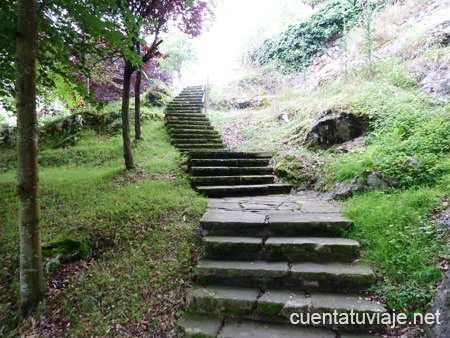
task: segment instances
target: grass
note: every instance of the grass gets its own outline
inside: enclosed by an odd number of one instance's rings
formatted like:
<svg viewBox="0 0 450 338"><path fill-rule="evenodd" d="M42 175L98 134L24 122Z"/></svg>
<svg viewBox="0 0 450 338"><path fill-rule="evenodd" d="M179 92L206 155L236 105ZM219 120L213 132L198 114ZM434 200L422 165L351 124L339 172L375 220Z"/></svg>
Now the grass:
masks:
<svg viewBox="0 0 450 338"><path fill-rule="evenodd" d="M438 284L442 281L443 273L439 266L440 259L449 258L450 250L447 245L448 237L448 232L438 224L433 223L430 218L436 210L442 210L445 193L443 189L422 187L423 188L387 193L379 191L360 195L349 199L345 206L345 214L354 221L354 228L346 236L360 241L363 248L363 260L376 269L379 280L372 290L388 303L389 309L409 313L426 309L432 299Z"/></svg>
<svg viewBox="0 0 450 338"><path fill-rule="evenodd" d="M42 312L41 325L33 328L24 323L18 326L18 255L17 204L15 194L15 174L12 168L0 175L1 198L0 211L0 254L3 265L0 274L0 336L12 336L29 331L46 336L58 334L76 337L135 335L143 331L149 334L177 334L173 324L181 311L184 288L190 283L191 256L196 249L196 226L206 204L204 199L197 196L191 189L186 176L180 169L181 156L170 144L163 122L151 120L144 123L142 133L144 139L134 146L133 151L139 170L124 173L120 135L102 136L86 132L80 142L74 147L58 149L46 149L40 152L40 175L42 218L42 243L67 237L87 242L91 252L87 259L67 265L61 264L57 257L45 262L48 271L46 275L48 298ZM12 150L5 150L0 157L0 167L8 168Z"/></svg>

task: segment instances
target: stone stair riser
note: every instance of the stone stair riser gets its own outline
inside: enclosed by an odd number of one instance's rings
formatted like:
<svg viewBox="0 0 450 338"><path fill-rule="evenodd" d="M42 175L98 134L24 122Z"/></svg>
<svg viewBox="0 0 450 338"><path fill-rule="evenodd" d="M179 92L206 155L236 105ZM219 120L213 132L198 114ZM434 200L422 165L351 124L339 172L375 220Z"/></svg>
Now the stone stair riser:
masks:
<svg viewBox="0 0 450 338"><path fill-rule="evenodd" d="M290 185L272 184L267 184L263 185L256 185L240 186L236 185L232 186L196 186L195 189L200 193L209 197L213 198L228 197L251 196L265 195L274 194L289 194L292 188Z"/></svg>
<svg viewBox="0 0 450 338"><path fill-rule="evenodd" d="M268 175L273 173L272 168L268 167L190 167L190 173L195 176L221 176L242 175Z"/></svg>
<svg viewBox="0 0 450 338"><path fill-rule="evenodd" d="M269 159L191 159L189 164L194 167L204 167L208 166L215 167L221 166L232 167L265 167L269 166Z"/></svg>
<svg viewBox="0 0 450 338"><path fill-rule="evenodd" d="M266 184L273 183L275 178L273 175L254 175L252 176L218 176L192 177L192 183L196 186L203 186L226 185L243 185L250 184L248 185L262 184Z"/></svg>
<svg viewBox="0 0 450 338"><path fill-rule="evenodd" d="M318 238L274 238L240 237L223 237L205 236L203 239L203 244L205 251L204 257L208 259L243 260L287 261L292 262L327 262L331 261L352 262L358 258L360 248L358 243L354 241L329 238L325 240Z"/></svg>

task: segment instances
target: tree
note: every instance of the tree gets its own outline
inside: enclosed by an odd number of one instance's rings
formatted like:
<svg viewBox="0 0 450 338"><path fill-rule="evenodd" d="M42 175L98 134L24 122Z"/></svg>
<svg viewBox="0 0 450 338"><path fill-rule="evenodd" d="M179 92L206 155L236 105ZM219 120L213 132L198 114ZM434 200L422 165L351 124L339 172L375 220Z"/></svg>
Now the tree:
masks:
<svg viewBox="0 0 450 338"><path fill-rule="evenodd" d="M38 138L36 107L36 58L38 33L37 26L36 0L18 0L17 32L16 36L15 83L18 132L17 143L18 164L17 173L18 181L17 190L19 198L19 225L20 247L20 283L21 309L24 316L34 311L44 296L44 284L39 222L40 216L38 174L37 151L37 136Z"/></svg>
<svg viewBox="0 0 450 338"><path fill-rule="evenodd" d="M151 1L145 0L124 0L119 3L121 18L123 33L127 38L128 43L126 48L122 49L124 57L124 71L122 105L122 130L125 165L127 170L134 169L134 162L131 149L129 118L129 111L131 79L133 73L159 54L158 47L161 42L159 34L167 28L167 24L171 21L175 23L183 32L192 36L197 36L201 34L203 22L213 17L213 13L210 6L214 5L214 0L155 0ZM142 55L140 55L141 45L148 46ZM145 41L144 37L151 37L152 42L148 44ZM139 110L140 101L138 97L137 106ZM139 87L135 91L140 92Z"/></svg>

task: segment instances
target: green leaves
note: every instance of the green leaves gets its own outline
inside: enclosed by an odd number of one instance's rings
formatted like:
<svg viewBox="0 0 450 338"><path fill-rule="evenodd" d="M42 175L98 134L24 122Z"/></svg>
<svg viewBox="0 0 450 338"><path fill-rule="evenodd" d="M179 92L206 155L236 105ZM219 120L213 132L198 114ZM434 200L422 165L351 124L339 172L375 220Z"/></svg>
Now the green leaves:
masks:
<svg viewBox="0 0 450 338"><path fill-rule="evenodd" d="M307 20L290 27L278 36L272 39L266 41L252 50L248 51L243 61L252 63L258 65L264 65L274 61L278 64L280 69L287 73L301 71L309 65L312 59L321 49L323 43L329 40L344 29L344 25L351 25L358 21L363 9L358 3L354 4L346 1L333 1L330 2Z"/></svg>

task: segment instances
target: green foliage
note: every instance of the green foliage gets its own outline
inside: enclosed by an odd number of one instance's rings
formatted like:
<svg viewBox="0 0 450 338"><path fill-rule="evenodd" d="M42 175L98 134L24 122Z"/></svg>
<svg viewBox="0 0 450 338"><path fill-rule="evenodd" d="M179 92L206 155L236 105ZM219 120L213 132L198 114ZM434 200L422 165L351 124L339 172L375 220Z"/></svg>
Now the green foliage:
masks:
<svg viewBox="0 0 450 338"><path fill-rule="evenodd" d="M437 184L450 168L450 122L444 108L435 102L419 89L412 79L412 75L396 64L389 61L375 63L373 78L352 104L352 109L366 114L371 117L371 132L367 140L368 147L337 157L335 162L330 162L328 170L334 180L340 181L354 179L375 171L387 180L392 186L404 188L419 186L425 184Z"/></svg>
<svg viewBox="0 0 450 338"><path fill-rule="evenodd" d="M351 238L356 239L362 243L364 255L363 259L376 268L379 275L383 276L375 288L376 293L387 301L390 309L409 312L420 311L430 302L435 290L435 286L442 278L442 272L438 266L439 257L445 257L450 253L445 244L448 235L432 224L427 220L435 208L440 208L444 193L438 189L421 188L417 189L400 191L390 194L379 192L375 192L357 196L347 201L344 213L354 221L354 229L347 234Z"/></svg>
<svg viewBox="0 0 450 338"><path fill-rule="evenodd" d="M276 63L279 68L285 72L297 72L302 70L307 67L312 59L321 49L323 43L329 40L339 33L343 31L345 25L352 25L359 21L363 11L363 6L361 1L331 1L308 19L295 25L289 27L285 32L274 38L268 39L255 48L247 52L243 57L243 62L259 65L263 65L272 62Z"/></svg>

